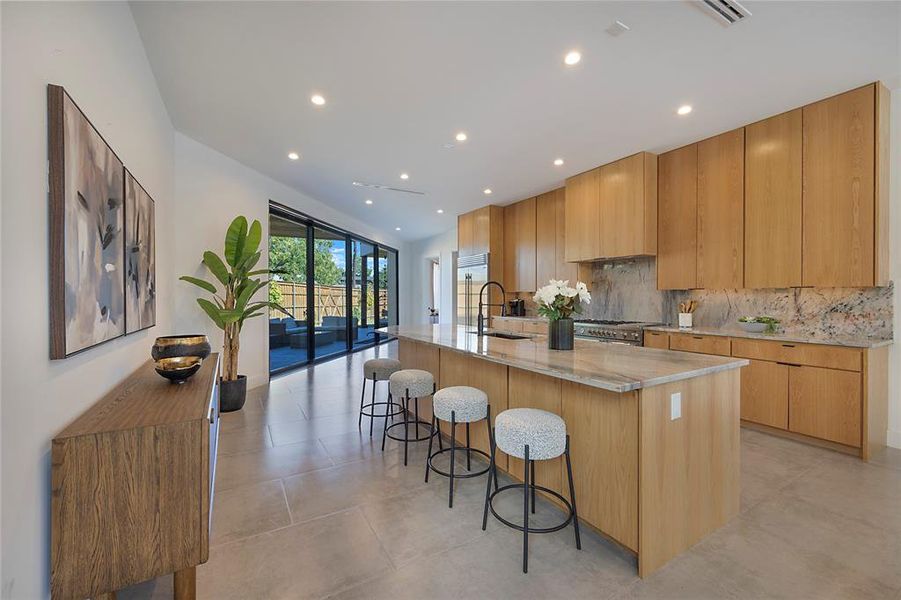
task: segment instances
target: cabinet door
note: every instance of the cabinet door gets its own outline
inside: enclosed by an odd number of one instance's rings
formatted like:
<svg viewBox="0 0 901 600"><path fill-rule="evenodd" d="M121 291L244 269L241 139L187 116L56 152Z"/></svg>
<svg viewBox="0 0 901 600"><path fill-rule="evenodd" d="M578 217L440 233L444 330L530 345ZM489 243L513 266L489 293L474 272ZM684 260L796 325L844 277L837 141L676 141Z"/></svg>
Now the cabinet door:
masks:
<svg viewBox="0 0 901 600"><path fill-rule="evenodd" d="M536 291L536 198L530 198L517 203L516 213L517 217L516 230L516 274L517 287L515 291L532 292Z"/></svg>
<svg viewBox="0 0 901 600"><path fill-rule="evenodd" d="M473 212L472 254L482 254L490 252L491 216L491 206L485 206Z"/></svg>
<svg viewBox="0 0 901 600"><path fill-rule="evenodd" d="M556 279L557 257L557 228L558 197L557 190L540 195L536 199L536 286L540 287L547 284L551 279Z"/></svg>
<svg viewBox="0 0 901 600"><path fill-rule="evenodd" d="M851 287L874 285L875 159L875 87L870 85L803 107L803 196L802 282L804 286Z"/></svg>
<svg viewBox="0 0 901 600"><path fill-rule="evenodd" d="M658 238L657 289L689 289L697 287L697 211L698 207L697 186L697 143L658 156Z"/></svg>
<svg viewBox="0 0 901 600"><path fill-rule="evenodd" d="M789 427L790 431L855 447L861 447L861 390L862 386L861 373L804 366L791 366L789 376Z"/></svg>
<svg viewBox="0 0 901 600"><path fill-rule="evenodd" d="M599 168L599 257L622 257L654 254L656 250L656 194L645 187L649 182L656 191L656 176L648 181L646 169L656 165L656 157L647 153L639 153L603 166ZM651 227L646 226L650 221Z"/></svg>
<svg viewBox="0 0 901 600"><path fill-rule="evenodd" d="M669 346L671 350L675 350L705 354L725 356L731 356L731 342L730 338L722 336L699 335L684 333L674 333L670 335Z"/></svg>
<svg viewBox="0 0 901 600"><path fill-rule="evenodd" d="M512 204L503 208L504 222L503 249L503 283L506 292L513 294L519 289L518 274L516 266L517 256L517 241L518 237L516 233L517 219L517 204Z"/></svg>
<svg viewBox="0 0 901 600"><path fill-rule="evenodd" d="M565 213L566 225L566 260L571 262L591 260L597 258L599 254L598 244L599 238L597 229L599 217L598 194L598 169L594 169L571 178L566 181Z"/></svg>
<svg viewBox="0 0 901 600"><path fill-rule="evenodd" d="M787 429L789 410L788 404L789 388L789 366L773 362L751 360L749 365L741 370L741 404L740 413L741 419L782 429Z"/></svg>
<svg viewBox="0 0 901 600"><path fill-rule="evenodd" d="M562 280L577 281L579 276L579 264L567 261L566 254L566 215L565 188L559 188L550 193L554 194L554 202L556 213L555 225L556 229L555 268L555 274L554 279ZM547 284L550 278L545 280L539 278L537 283L539 287Z"/></svg>
<svg viewBox="0 0 901 600"><path fill-rule="evenodd" d="M744 129L742 128L698 142L697 155L698 172L697 179L698 214L697 225L697 287L711 289L725 289L741 288L743 284L744 212Z"/></svg>
<svg viewBox="0 0 901 600"><path fill-rule="evenodd" d="M469 256L473 254L473 234L474 214L470 212L458 216L458 253L460 257Z"/></svg>
<svg viewBox="0 0 901 600"><path fill-rule="evenodd" d="M745 129L745 188L744 287L749 288L773 288L796 287L801 286L802 234L801 181L802 159L802 110L798 109L749 125Z"/></svg>

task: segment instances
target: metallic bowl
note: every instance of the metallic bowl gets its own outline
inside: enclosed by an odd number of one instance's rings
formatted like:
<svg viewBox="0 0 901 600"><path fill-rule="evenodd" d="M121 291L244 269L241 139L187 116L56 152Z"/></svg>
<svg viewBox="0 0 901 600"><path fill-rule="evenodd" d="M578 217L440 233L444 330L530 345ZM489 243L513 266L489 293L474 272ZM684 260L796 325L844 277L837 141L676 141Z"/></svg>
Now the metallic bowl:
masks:
<svg viewBox="0 0 901 600"><path fill-rule="evenodd" d="M199 369L202 363L202 359L195 356L185 356L181 357L175 357L163 358L155 361L155 369L158 374L167 379L175 383L182 383L195 374Z"/></svg>
<svg viewBox="0 0 901 600"><path fill-rule="evenodd" d="M211 347L208 339L206 335L198 334L190 335L178 335L158 337L153 345L151 353L152 358L156 361L165 358L185 357L192 356L204 359L208 357L211 352Z"/></svg>

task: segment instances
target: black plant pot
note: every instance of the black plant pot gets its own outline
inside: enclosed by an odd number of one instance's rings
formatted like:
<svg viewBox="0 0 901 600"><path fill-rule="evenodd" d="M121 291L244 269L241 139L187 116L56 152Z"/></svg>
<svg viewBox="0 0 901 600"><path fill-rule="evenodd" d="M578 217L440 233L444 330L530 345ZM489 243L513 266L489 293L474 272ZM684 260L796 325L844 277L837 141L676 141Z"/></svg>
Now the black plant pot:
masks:
<svg viewBox="0 0 901 600"><path fill-rule="evenodd" d="M574 344L574 321L570 318L564 319L550 320L548 327L548 348L554 350L573 350Z"/></svg>
<svg viewBox="0 0 901 600"><path fill-rule="evenodd" d="M238 379L233 381L221 380L220 395L220 412L230 412L240 410L244 405L246 398L247 380L245 375L238 375Z"/></svg>

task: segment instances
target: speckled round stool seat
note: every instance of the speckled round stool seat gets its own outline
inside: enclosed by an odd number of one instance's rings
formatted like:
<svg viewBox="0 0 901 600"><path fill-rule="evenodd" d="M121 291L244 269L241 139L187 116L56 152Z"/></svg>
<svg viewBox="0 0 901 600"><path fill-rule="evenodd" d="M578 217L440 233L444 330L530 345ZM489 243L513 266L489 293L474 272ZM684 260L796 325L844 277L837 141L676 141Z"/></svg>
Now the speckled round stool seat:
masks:
<svg viewBox="0 0 901 600"><path fill-rule="evenodd" d="M439 432L435 427L419 418L419 399L433 395L436 388L434 378L430 372L417 369L403 369L392 373L389 377L389 402L395 402L398 398L402 407L403 421L388 425L388 419L385 420L385 426L383 430L382 448L384 452L386 438L390 438L404 443L404 465L408 465L408 446L410 442L420 442L432 439ZM392 429L403 427L403 436L393 434ZM410 407L412 399L414 418L410 421ZM426 433L420 434L420 428L426 428ZM410 424L415 428L411 436ZM441 443L439 434L439 445Z"/></svg>
<svg viewBox="0 0 901 600"><path fill-rule="evenodd" d="M392 402L389 394L387 401L376 401L376 383L380 381L388 381L392 374L402 369L401 363L397 360L386 358L377 358L365 361L363 366L364 378L358 421L358 428L362 428L362 418L365 416L370 418L370 438L373 433L373 423L375 418L383 418L387 420L402 414L403 408L400 404ZM370 403L365 403L366 381L372 381L372 394ZM385 406L383 414L376 414L376 407Z"/></svg>
<svg viewBox="0 0 901 600"><path fill-rule="evenodd" d="M537 409L518 408L501 412L495 419L494 444L491 449L489 468L491 472L486 490L482 529L486 530L488 511L504 525L523 532L523 573L528 571L528 533L548 533L561 530L573 522L576 547L581 550L581 544L573 481L569 439L563 419L554 413ZM535 460L550 460L561 456L565 456L569 487L569 501L557 492L535 483ZM531 497L531 512L535 513L536 489L557 498L567 509L566 519L556 526L544 528L529 528L530 499ZM491 491L491 477L496 475L495 453L498 447L508 455L523 460L523 483L506 485ZM496 495L510 489L523 489L523 524L519 525L503 518L495 511L492 502Z"/></svg>
<svg viewBox="0 0 901 600"><path fill-rule="evenodd" d="M454 480L458 478L470 478L482 475L489 471L488 467L472 472L471 459L472 451L490 460L489 453L471 447L470 438L470 423L488 420L489 447L493 444L490 423L490 408L487 394L479 389L467 386L452 386L437 391L433 397L433 406L432 427L435 428L438 420L450 422L451 444L449 448L432 452L432 441L430 440L426 463L425 482L428 483L430 471L449 478L449 508L453 507L454 487ZM466 446L458 449L466 451L466 473L459 474L455 473L457 448L455 439L456 427L460 423L465 423ZM432 459L446 452L450 452L449 471L444 471L435 466Z"/></svg>

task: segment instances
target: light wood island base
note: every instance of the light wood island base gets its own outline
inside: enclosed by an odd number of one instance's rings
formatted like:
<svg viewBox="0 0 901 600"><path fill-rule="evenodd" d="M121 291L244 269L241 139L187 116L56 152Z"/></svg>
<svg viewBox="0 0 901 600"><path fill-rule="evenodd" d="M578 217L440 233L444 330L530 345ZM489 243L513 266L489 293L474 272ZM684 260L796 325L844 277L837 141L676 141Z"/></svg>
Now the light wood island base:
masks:
<svg viewBox="0 0 901 600"><path fill-rule="evenodd" d="M398 357L404 368L419 368L432 372L441 388L454 385L470 385L484 390L489 395L492 417L511 407L535 407L563 416L570 436L577 505L580 519L637 556L639 576L647 576L738 514L740 489L739 422L740 368L619 393L489 361L475 354L400 337ZM568 497L563 460L536 462L536 482ZM498 467L517 479L522 479L522 461L498 454ZM473 429L473 446L488 452L488 437L484 422ZM670 419L671 394L681 393L681 418ZM428 421L431 417L430 400L420 403L420 415Z"/></svg>

